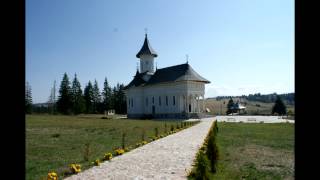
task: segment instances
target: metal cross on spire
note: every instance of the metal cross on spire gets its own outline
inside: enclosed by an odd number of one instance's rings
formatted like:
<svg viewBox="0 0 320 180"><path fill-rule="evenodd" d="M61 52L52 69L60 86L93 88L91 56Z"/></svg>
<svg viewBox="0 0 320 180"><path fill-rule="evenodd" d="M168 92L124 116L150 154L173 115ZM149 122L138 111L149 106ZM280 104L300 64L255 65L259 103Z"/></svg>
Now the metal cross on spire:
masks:
<svg viewBox="0 0 320 180"><path fill-rule="evenodd" d="M188 65L188 61L189 57L188 54L186 54L186 62Z"/></svg>
<svg viewBox="0 0 320 180"><path fill-rule="evenodd" d="M147 33L148 29L146 28L144 28L145 32L146 37L147 35Z"/></svg>

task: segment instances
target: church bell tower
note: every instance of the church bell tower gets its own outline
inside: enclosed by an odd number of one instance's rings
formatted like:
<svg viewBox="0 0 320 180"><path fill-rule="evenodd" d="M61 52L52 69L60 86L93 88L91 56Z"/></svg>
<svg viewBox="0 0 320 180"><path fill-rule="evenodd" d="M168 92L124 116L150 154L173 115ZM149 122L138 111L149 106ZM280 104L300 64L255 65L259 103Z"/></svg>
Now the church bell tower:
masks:
<svg viewBox="0 0 320 180"><path fill-rule="evenodd" d="M152 48L150 44L148 38L146 33L143 45L141 49L137 54L136 57L139 58L140 58L140 73L148 72L150 73L154 73L154 58L158 56L157 54Z"/></svg>

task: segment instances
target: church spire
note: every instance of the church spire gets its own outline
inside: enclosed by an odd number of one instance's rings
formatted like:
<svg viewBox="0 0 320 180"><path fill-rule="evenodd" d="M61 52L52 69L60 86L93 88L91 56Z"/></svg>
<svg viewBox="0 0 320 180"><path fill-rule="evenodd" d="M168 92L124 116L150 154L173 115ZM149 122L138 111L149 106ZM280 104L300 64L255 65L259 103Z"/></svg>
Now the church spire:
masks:
<svg viewBox="0 0 320 180"><path fill-rule="evenodd" d="M145 39L142 47L138 53L136 55L137 58L140 58L142 54L143 55L150 55L154 57L157 57L158 56L156 52L153 49L150 44L147 36L147 33L145 33Z"/></svg>

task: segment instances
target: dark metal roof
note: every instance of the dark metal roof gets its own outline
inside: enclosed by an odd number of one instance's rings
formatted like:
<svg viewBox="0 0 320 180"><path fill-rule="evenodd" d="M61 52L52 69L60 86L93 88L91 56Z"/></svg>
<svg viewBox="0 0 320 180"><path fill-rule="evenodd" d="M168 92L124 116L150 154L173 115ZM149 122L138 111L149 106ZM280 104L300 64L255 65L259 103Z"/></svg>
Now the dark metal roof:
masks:
<svg viewBox="0 0 320 180"><path fill-rule="evenodd" d="M151 55L155 57L157 57L158 56L156 52L153 49L150 44L147 37L147 33L145 36L145 39L143 45L141 49L136 55L137 58L140 58L141 55Z"/></svg>
<svg viewBox="0 0 320 180"><path fill-rule="evenodd" d="M128 85L123 88L126 89L127 89L134 86L136 87L146 83L146 81L142 78L145 73L140 73L137 71L135 76L134 77L134 78Z"/></svg>
<svg viewBox="0 0 320 180"><path fill-rule="evenodd" d="M207 83L209 83L211 82L201 76L195 71L193 69L190 65L186 63L187 64L182 64L165 68L159 69L157 69L157 71L155 73L146 84L147 85L148 85L159 83L168 82L187 81L195 81Z"/></svg>
<svg viewBox="0 0 320 180"><path fill-rule="evenodd" d="M147 82L143 80L142 76L146 73L137 73L132 81L127 85L125 89L127 89L133 86L137 87L138 86L142 86L153 85L159 83L175 82L180 81L194 81L206 83L210 83L211 82L201 76L196 72L195 72L189 64L181 64L179 65L173 66L156 70L156 71Z"/></svg>

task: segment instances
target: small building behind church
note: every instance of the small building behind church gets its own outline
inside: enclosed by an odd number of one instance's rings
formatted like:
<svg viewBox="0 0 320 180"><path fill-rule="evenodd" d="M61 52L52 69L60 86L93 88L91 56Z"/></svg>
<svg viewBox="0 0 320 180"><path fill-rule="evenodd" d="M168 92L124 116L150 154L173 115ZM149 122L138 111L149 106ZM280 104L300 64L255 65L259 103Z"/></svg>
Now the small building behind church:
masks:
<svg viewBox="0 0 320 180"><path fill-rule="evenodd" d="M158 57L158 53L151 47L148 38L146 33L142 48L135 56L140 59L140 72L138 69L132 81L125 87L125 91L127 100L127 118L178 118L182 119L193 118L198 118L202 116L205 111L204 102L205 84L211 83L209 81L201 76L187 63L154 70L154 58Z"/></svg>

